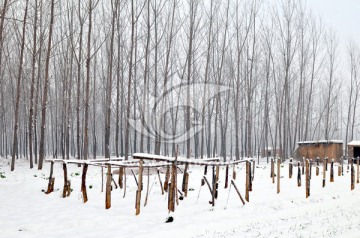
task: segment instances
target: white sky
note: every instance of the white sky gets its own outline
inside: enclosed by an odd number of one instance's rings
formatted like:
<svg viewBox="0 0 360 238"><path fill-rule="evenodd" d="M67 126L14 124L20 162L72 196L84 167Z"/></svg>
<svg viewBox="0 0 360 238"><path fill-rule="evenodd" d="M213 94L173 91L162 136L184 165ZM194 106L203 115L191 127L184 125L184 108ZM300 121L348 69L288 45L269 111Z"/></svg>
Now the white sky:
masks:
<svg viewBox="0 0 360 238"><path fill-rule="evenodd" d="M331 27L337 34L341 47L346 46L349 39L353 39L356 43L360 44L360 0L307 0L307 6L312 10L315 15L319 15L322 17L324 25L327 27Z"/></svg>

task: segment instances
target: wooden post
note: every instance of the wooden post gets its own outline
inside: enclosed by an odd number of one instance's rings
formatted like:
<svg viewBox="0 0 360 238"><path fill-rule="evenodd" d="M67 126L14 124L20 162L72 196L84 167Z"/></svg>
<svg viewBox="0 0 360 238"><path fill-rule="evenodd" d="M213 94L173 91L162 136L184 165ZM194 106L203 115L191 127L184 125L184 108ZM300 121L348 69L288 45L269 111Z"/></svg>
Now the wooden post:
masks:
<svg viewBox="0 0 360 238"><path fill-rule="evenodd" d="M228 177L229 171L229 167L227 164L225 171L225 183L224 187L225 189L228 188Z"/></svg>
<svg viewBox="0 0 360 238"><path fill-rule="evenodd" d="M139 161L139 165L138 182L138 188L136 192L136 214L137 216L140 212L141 195L142 187L143 181L142 183L143 178L143 174L142 176L143 170L143 160L141 160Z"/></svg>
<svg viewBox="0 0 360 238"><path fill-rule="evenodd" d="M245 202L242 197L240 193L240 192L235 184L234 180L231 180L231 183L234 187L239 197L243 204L244 206L245 204Z"/></svg>
<svg viewBox="0 0 360 238"><path fill-rule="evenodd" d="M67 182L67 197L69 197L71 193L71 182L69 179Z"/></svg>
<svg viewBox="0 0 360 238"><path fill-rule="evenodd" d="M188 189L189 174L188 171L185 175L185 185L184 189L185 187L184 196L187 197Z"/></svg>
<svg viewBox="0 0 360 238"><path fill-rule="evenodd" d="M355 173L353 163L353 159L351 159L351 189L352 191L355 187Z"/></svg>
<svg viewBox="0 0 360 238"><path fill-rule="evenodd" d="M175 193L177 193L176 188L176 173L177 167L175 164L175 163L177 159L177 152L176 155L175 160L172 164L171 175L171 182L168 187L169 188L168 193L169 193L168 200L168 208L169 212L174 212L175 210Z"/></svg>
<svg viewBox="0 0 360 238"><path fill-rule="evenodd" d="M254 179L255 173L255 160L253 160L252 172L251 181L255 180ZM251 185L252 187L252 182Z"/></svg>
<svg viewBox="0 0 360 238"><path fill-rule="evenodd" d="M87 195L86 180L86 176L88 167L88 165L86 162L83 166L82 178L82 182L81 189L83 197L83 201L85 204L88 200Z"/></svg>
<svg viewBox="0 0 360 238"><path fill-rule="evenodd" d="M64 161L63 163L63 167L64 177L64 181L63 192L62 197L65 198L67 196L68 188L67 170L67 165Z"/></svg>
<svg viewBox="0 0 360 238"><path fill-rule="evenodd" d="M121 190L123 187L123 183L124 171L124 167L120 167L119 170L119 174L118 183Z"/></svg>
<svg viewBox="0 0 360 238"><path fill-rule="evenodd" d="M319 157L317 157L316 162L316 176L320 175L319 174Z"/></svg>
<svg viewBox="0 0 360 238"><path fill-rule="evenodd" d="M248 161L246 161L246 175L245 182L246 180L245 189L245 199L248 203L249 201L249 178L250 176L249 177L250 170L249 172L250 167L249 166L250 162Z"/></svg>
<svg viewBox="0 0 360 238"><path fill-rule="evenodd" d="M306 175L305 179L306 183L306 197L307 199L310 195L310 183L309 168L310 164L309 163L309 159L306 159Z"/></svg>
<svg viewBox="0 0 360 238"><path fill-rule="evenodd" d="M338 168L338 176L341 176L341 165L339 165Z"/></svg>
<svg viewBox="0 0 360 238"><path fill-rule="evenodd" d="M213 208L215 205L216 189L216 183L217 185L216 178L216 173L215 168L216 167L212 166L212 203L211 201Z"/></svg>
<svg viewBox="0 0 360 238"><path fill-rule="evenodd" d="M302 186L301 185L301 172L300 165L300 161L298 161L298 168L297 183L298 187Z"/></svg>
<svg viewBox="0 0 360 238"><path fill-rule="evenodd" d="M274 159L271 159L271 172L270 176L272 179L272 183L275 183L274 168Z"/></svg>
<svg viewBox="0 0 360 238"><path fill-rule="evenodd" d="M305 159L303 156L303 159L301 163L301 168L302 166L301 172L303 176L305 173Z"/></svg>
<svg viewBox="0 0 360 238"><path fill-rule="evenodd" d="M168 187L170 176L170 167L168 164L166 171L165 179L164 184L164 191L166 192L168 191Z"/></svg>
<svg viewBox="0 0 360 238"><path fill-rule="evenodd" d="M216 182L220 181L219 180L219 176L220 168L219 166L216 166L216 171L215 169L216 173Z"/></svg>
<svg viewBox="0 0 360 238"><path fill-rule="evenodd" d="M280 162L281 162L279 158L277 161L277 193L280 193Z"/></svg>
<svg viewBox="0 0 360 238"><path fill-rule="evenodd" d="M325 158L323 161L323 180L322 187L325 187L326 179L326 168L327 162Z"/></svg>
<svg viewBox="0 0 360 238"><path fill-rule="evenodd" d="M103 166L101 166L101 177L102 181L101 186L101 192L103 192L104 182L104 177Z"/></svg>
<svg viewBox="0 0 360 238"><path fill-rule="evenodd" d="M107 166L106 183L106 195L105 204L105 208L108 209L111 207L111 184L112 180L111 171L111 166L109 163Z"/></svg>
<svg viewBox="0 0 360 238"><path fill-rule="evenodd" d="M252 163L250 161L249 163L249 190L251 193L252 189L252 172L250 171L252 171L251 167Z"/></svg>
<svg viewBox="0 0 360 238"><path fill-rule="evenodd" d="M49 178L48 186L46 194L51 194L49 193L53 192L54 188L54 184L55 178L51 177L53 176L53 171L54 161L51 161L50 169L50 173Z"/></svg>
<svg viewBox="0 0 360 238"><path fill-rule="evenodd" d="M330 171L330 182L334 182L334 170L333 166L334 164L334 160L332 159Z"/></svg>
<svg viewBox="0 0 360 238"><path fill-rule="evenodd" d="M235 180L236 180L236 174L235 165L233 165L233 172L232 179Z"/></svg>
<svg viewBox="0 0 360 238"><path fill-rule="evenodd" d="M160 185L161 189L162 195L164 194L164 190L161 178L159 169L157 169L157 173Z"/></svg>
<svg viewBox="0 0 360 238"><path fill-rule="evenodd" d="M313 162L310 158L309 167L309 178L311 181L312 175L312 166Z"/></svg>
<svg viewBox="0 0 360 238"><path fill-rule="evenodd" d="M325 161L325 166L327 172L328 170L328 158L326 156Z"/></svg>
<svg viewBox="0 0 360 238"><path fill-rule="evenodd" d="M289 178L291 179L292 178L293 168L292 159L290 159L289 166Z"/></svg>
<svg viewBox="0 0 360 238"><path fill-rule="evenodd" d="M357 176L356 183L359 183L359 157L357 157Z"/></svg>
<svg viewBox="0 0 360 238"><path fill-rule="evenodd" d="M145 199L144 206L144 208L147 204L149 194L150 180L150 167L147 167L147 187Z"/></svg>

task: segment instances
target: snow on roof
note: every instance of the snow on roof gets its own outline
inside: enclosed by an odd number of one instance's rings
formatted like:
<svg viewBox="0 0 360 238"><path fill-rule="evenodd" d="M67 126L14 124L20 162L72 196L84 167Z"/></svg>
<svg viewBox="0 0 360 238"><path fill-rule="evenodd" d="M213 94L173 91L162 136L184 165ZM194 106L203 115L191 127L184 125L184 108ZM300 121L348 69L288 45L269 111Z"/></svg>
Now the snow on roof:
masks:
<svg viewBox="0 0 360 238"><path fill-rule="evenodd" d="M348 143L348 145L353 146L360 146L360 141L352 141Z"/></svg>
<svg viewBox="0 0 360 238"><path fill-rule="evenodd" d="M326 143L337 144L341 144L344 142L341 140L320 140L318 141L299 141L298 144L322 144Z"/></svg>

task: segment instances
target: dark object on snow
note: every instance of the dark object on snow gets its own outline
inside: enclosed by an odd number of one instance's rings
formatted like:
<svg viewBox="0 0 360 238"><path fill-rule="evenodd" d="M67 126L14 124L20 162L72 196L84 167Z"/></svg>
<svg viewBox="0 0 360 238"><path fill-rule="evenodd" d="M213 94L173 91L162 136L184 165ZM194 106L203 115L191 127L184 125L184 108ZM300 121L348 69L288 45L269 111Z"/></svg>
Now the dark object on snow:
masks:
<svg viewBox="0 0 360 238"><path fill-rule="evenodd" d="M167 218L166 223L170 223L174 221L174 218L171 216Z"/></svg>

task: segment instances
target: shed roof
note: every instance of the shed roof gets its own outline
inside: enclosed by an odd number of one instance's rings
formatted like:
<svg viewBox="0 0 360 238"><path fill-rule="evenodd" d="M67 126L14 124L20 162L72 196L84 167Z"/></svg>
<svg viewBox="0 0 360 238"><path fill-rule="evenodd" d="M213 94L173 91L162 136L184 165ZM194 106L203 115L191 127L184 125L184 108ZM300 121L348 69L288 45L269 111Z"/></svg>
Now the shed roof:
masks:
<svg viewBox="0 0 360 238"><path fill-rule="evenodd" d="M360 141L352 141L347 144L350 146L360 146Z"/></svg>
<svg viewBox="0 0 360 238"><path fill-rule="evenodd" d="M300 141L299 140L298 145L303 144L343 144L343 141L341 140L321 140L317 141ZM360 144L360 141L359 142Z"/></svg>

